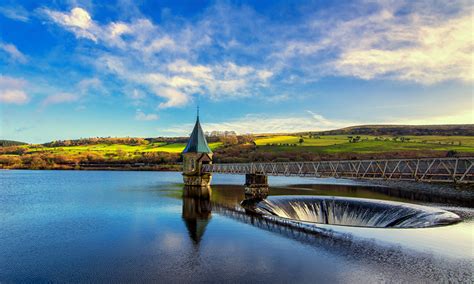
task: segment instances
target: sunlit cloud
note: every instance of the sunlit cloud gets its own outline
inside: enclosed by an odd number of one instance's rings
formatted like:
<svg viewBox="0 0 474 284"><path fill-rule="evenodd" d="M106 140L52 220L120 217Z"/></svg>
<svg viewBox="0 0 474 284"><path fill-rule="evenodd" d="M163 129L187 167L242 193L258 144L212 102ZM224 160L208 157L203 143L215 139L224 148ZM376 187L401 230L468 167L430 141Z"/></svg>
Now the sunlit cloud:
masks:
<svg viewBox="0 0 474 284"><path fill-rule="evenodd" d="M204 130L209 132L216 131L234 131L239 134L244 134L251 133L255 134L276 133L289 133L309 131L317 131L334 129L356 125L363 124L362 122L352 121L345 121L328 119L318 114L308 111L306 115L298 116L291 116L279 117L264 115L259 115L255 114L247 115L241 118L228 121L216 123L211 123L203 122L202 125ZM192 124L188 124L187 127L181 126L172 127L165 130L168 133L174 135L188 135L192 128Z"/></svg>
<svg viewBox="0 0 474 284"><path fill-rule="evenodd" d="M424 84L431 84L448 80L457 80L469 82L474 80L473 64L474 60L474 45L472 23L472 13L443 22L438 22L433 19L425 19L414 17L409 24L395 24L394 16L389 16L381 21L373 24L379 28L384 26L385 32L373 32L371 43L367 46L351 49L350 47L343 51L340 57L333 62L335 71L343 75L353 76L368 80L373 78L386 77L401 80L418 82Z"/></svg>
<svg viewBox="0 0 474 284"><path fill-rule="evenodd" d="M98 70L117 76L131 86L144 87L166 101L157 104L159 108L179 107L185 105L191 101L191 97L196 94L206 95L213 99L220 99L228 97L244 97L252 95L255 89L266 85L268 81L274 74L269 69L237 64L231 61L209 64L192 63L192 52L207 44L201 40L194 37L202 32L189 33L190 27L186 26L171 33L167 33L164 29L145 18L137 19L129 23L121 22L111 22L107 24L100 24L93 20L89 13L84 9L76 7L69 12L62 12L46 9L42 11L55 23L74 33L76 37L91 40L98 44L102 44L120 49L114 52L102 53L96 62ZM139 64L143 59L147 60Z"/></svg>
<svg viewBox="0 0 474 284"><path fill-rule="evenodd" d="M439 125L450 124L474 124L474 113L472 108L468 108L467 110L459 110L457 113L439 115L435 115L424 117L417 117L406 119L400 119L393 122L395 124L399 124L422 125L431 125L435 124Z"/></svg>
<svg viewBox="0 0 474 284"><path fill-rule="evenodd" d="M84 37L92 40L97 42L97 34L96 36L97 29L96 24L92 20L88 12L80 7L76 7L71 9L70 13L64 13L44 8L42 11L48 16L55 22L63 26L67 29L71 31L79 38Z"/></svg>
<svg viewBox="0 0 474 284"><path fill-rule="evenodd" d="M146 114L142 111L139 109L136 111L135 120L142 121L153 121L158 119L159 117L158 115L154 114Z"/></svg>
<svg viewBox="0 0 474 284"><path fill-rule="evenodd" d="M336 13L331 16L320 17L316 15L299 28L309 36L295 36L289 35L282 41L276 43L277 47L272 56L278 63L294 71L299 71L300 82L317 79L329 75L356 77L366 80L379 79L388 79L400 81L410 81L426 85L452 80L467 82L473 82L473 72L474 48L472 19L473 7L459 2L453 2L449 9L459 12L444 13L436 9L436 5L420 5L418 8L416 3L399 1L388 4L384 2L373 3L374 12L364 13L364 5L360 5L361 15L348 17Z"/></svg>
<svg viewBox="0 0 474 284"><path fill-rule="evenodd" d="M0 102L7 104L17 104L19 105L28 103L30 99L29 95L26 92L25 88L27 84L26 80L5 76L0 75Z"/></svg>
<svg viewBox="0 0 474 284"><path fill-rule="evenodd" d="M382 118L376 123L368 121L331 119L327 118L320 114L308 110L305 115L293 116L290 115L282 117L256 114L250 114L240 118L223 122L213 123L202 122L202 126L205 131L234 131L239 134L291 133L311 131L318 131L333 130L352 126L363 125L381 124L392 125L431 125L435 124L439 125L452 124L474 124L474 118L472 110L450 114L434 116L423 116L402 119ZM164 130L167 134L185 136L192 130L193 124L185 124L187 125L173 126Z"/></svg>

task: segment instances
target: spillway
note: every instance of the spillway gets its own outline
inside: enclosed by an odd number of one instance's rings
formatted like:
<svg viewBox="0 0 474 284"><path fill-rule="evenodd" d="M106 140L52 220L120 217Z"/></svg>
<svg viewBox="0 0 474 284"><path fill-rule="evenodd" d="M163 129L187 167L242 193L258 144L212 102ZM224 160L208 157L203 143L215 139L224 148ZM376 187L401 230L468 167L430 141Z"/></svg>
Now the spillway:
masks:
<svg viewBox="0 0 474 284"><path fill-rule="evenodd" d="M273 196L246 208L258 214L274 216L299 221L325 224L364 227L389 228L422 228L439 226L453 224L461 221L460 216L448 211L431 207L398 202L370 199L325 196Z"/></svg>

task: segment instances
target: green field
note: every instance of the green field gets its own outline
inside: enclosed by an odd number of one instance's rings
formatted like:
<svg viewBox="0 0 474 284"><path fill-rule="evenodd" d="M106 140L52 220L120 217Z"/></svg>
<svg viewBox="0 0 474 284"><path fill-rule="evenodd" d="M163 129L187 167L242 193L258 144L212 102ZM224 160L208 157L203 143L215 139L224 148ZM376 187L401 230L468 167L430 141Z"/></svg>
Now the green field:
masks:
<svg viewBox="0 0 474 284"><path fill-rule="evenodd" d="M262 137L255 140L255 142L262 150L271 152L306 151L321 153L375 153L388 152L411 151L452 151L474 153L474 137L468 136L404 136L395 140L393 136L379 136L361 135L359 140L353 143L349 142L349 135L334 135L320 136L318 138L303 136L304 137L287 135L285 136L278 136ZM301 138L305 141L301 143L298 142ZM353 134L352 137L357 137Z"/></svg>
<svg viewBox="0 0 474 284"><path fill-rule="evenodd" d="M181 143L168 144L166 143L151 143L146 145L134 145L112 144L101 144L91 145L71 146L53 147L37 146L20 146L27 149L27 153L33 153L37 152L60 154L80 154L86 152L91 152L99 154L116 154L117 152L121 152L132 155L138 155L149 152L155 152L178 153L182 152L187 144ZM223 143L218 142L209 144L210 149L215 149Z"/></svg>
<svg viewBox="0 0 474 284"><path fill-rule="evenodd" d="M454 155L474 155L474 136L404 136L342 135L322 135L318 136L281 135L255 136L253 143L247 140L238 145L238 139L231 144L228 140L208 144L213 151L216 162L282 161L325 159L360 159L378 157L382 158L411 157L443 157ZM186 143L152 142L143 140L136 140L132 143L128 140L117 140L105 141L88 144L83 142L74 146L46 146L50 145L69 145L67 144L21 145L4 147L0 147L0 168L12 169L16 168L27 169L76 169L85 165L91 165L103 163L116 164L116 168L126 167L122 163L149 165L168 165L164 170L172 169L169 165L178 165L180 161L179 154L185 149Z"/></svg>
<svg viewBox="0 0 474 284"><path fill-rule="evenodd" d="M276 136L256 137L255 143L260 151L279 152L283 152L306 151L318 153L374 153L389 152L412 151L454 151L459 152L474 153L474 137L468 136L404 136L405 141L401 141L398 137L396 141L393 136L379 136L361 135L357 142L351 143L347 135L327 135L315 137L288 135ZM91 153L96 153L100 155L114 155L118 153L132 157L139 156L145 153L154 152L179 153L183 151L185 143L167 143L161 142L142 145L102 144L75 146L49 147L34 145L30 145L18 146L27 149L27 153L49 153L66 155L71 154ZM224 145L220 142L208 144L213 151ZM300 143L300 139L305 140Z"/></svg>

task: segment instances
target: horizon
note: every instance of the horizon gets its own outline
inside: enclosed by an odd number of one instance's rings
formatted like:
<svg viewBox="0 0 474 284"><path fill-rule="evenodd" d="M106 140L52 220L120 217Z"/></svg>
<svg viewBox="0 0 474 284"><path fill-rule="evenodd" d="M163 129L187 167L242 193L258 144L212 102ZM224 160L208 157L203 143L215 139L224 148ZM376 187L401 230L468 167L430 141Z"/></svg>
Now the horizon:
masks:
<svg viewBox="0 0 474 284"><path fill-rule="evenodd" d="M35 143L91 137L169 137L189 135L194 123L196 104L200 105L204 131L235 131L240 134L295 133L309 131L323 131L361 125L440 125L473 124L473 40L472 16L474 4L467 1L444 3L402 1L398 2L342 1L335 3L297 3L288 5L283 1L253 3L249 1L230 1L225 3L208 1L185 5L179 1L151 2L118 1L113 4L103 4L98 1L46 2L39 4L35 1L8 1L0 5L0 85L1 139Z"/></svg>
<svg viewBox="0 0 474 284"><path fill-rule="evenodd" d="M234 132L236 136L243 135L264 136L268 135L270 136L274 135L278 136L283 135L294 135L302 133L322 133L326 132L342 130L350 128L365 127L416 127L431 127L454 126L474 126L474 124L414 124L410 125L406 124L405 125L399 124L365 124L361 125L355 125L339 128L329 129L316 131L312 130L305 131L299 132L273 132L251 133L253 132L242 133L236 132L232 130L213 130L219 132ZM61 139L55 139L47 141L32 143L28 141L22 141L7 139L0 139L0 140L21 142L33 145L36 144L45 144L51 142L57 141L78 140L84 139L103 138L109 138L113 139L118 138L139 138L143 139L166 138L182 138L189 137L193 128L194 124L193 123L183 125L187 127L189 126L190 130L188 134L181 136L174 136L170 135L166 136L101 136L90 136L80 137ZM214 131L205 131L205 127L206 123L202 123L203 130L207 136L213 136L209 134Z"/></svg>

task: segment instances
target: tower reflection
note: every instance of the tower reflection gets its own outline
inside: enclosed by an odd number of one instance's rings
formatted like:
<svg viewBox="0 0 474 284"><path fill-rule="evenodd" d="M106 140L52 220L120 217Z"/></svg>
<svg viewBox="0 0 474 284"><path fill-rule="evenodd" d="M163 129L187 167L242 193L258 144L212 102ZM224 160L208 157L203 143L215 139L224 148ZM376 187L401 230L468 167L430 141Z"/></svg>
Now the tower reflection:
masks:
<svg viewBox="0 0 474 284"><path fill-rule="evenodd" d="M205 188L195 187L185 187L183 193L183 198L182 217L186 226L188 230L189 235L195 245L199 244L205 232L207 225L210 221L212 208L211 207L211 192L210 187Z"/></svg>

